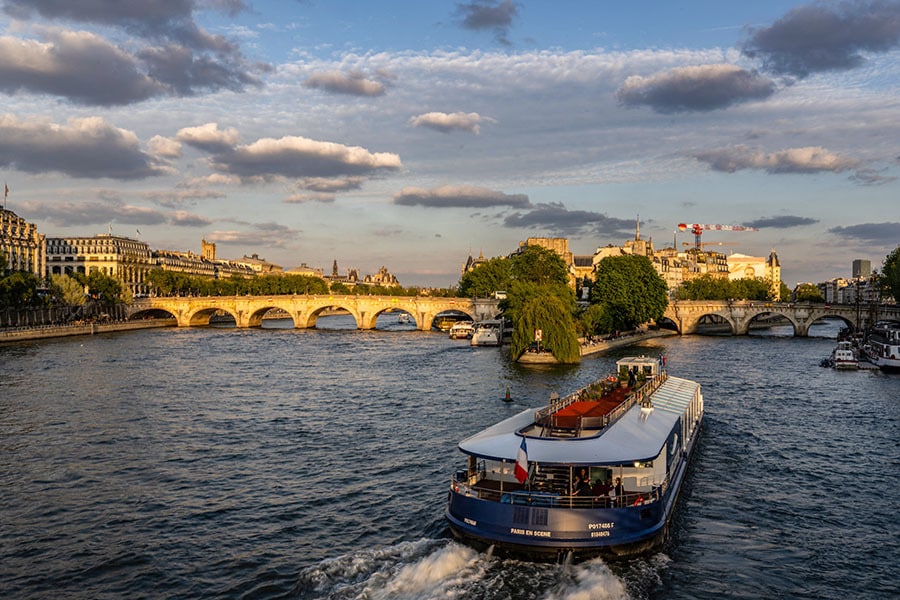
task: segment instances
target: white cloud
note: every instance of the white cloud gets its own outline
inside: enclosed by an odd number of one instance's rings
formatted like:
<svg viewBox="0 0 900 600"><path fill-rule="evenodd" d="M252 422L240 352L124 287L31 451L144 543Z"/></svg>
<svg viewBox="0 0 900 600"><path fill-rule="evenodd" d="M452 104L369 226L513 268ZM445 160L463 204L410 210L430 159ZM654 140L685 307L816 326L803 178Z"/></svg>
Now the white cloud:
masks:
<svg viewBox="0 0 900 600"><path fill-rule="evenodd" d="M0 119L0 165L32 173L54 171L78 178L140 179L166 173L166 168L140 149L139 141L134 132L112 126L100 117L91 117L72 119L65 125L44 121L22 121L12 115L2 115Z"/></svg>
<svg viewBox="0 0 900 600"><path fill-rule="evenodd" d="M176 158L181 156L182 144L176 140L158 135L154 135L148 142L148 148L152 154L166 158Z"/></svg>
<svg viewBox="0 0 900 600"><path fill-rule="evenodd" d="M370 175L383 170L391 171L399 169L402 165L399 155L391 153L373 153L361 147L314 140L298 136L286 136L278 139L264 138L250 144L236 147L233 151L218 155L214 160L217 169L244 177L251 176L318 177L328 178L349 175Z"/></svg>
<svg viewBox="0 0 900 600"><path fill-rule="evenodd" d="M329 71L311 74L303 84L310 88L316 88L331 92L361 96L379 96L385 93L385 86L380 82L366 78L362 73L354 72L346 74L336 71Z"/></svg>
<svg viewBox="0 0 900 600"><path fill-rule="evenodd" d="M237 130L233 128L229 128L224 130L220 130L217 123L212 122L199 126L182 128L177 132L176 137L181 142L207 151L214 152L226 150L238 143L239 139L239 134Z"/></svg>
<svg viewBox="0 0 900 600"><path fill-rule="evenodd" d="M445 208L455 207L480 208L503 206L522 208L527 208L531 206L528 196L523 194L508 194L478 186L462 185L446 185L431 189L427 189L416 187L405 187L394 198L394 203L400 205L418 205L430 207Z"/></svg>
<svg viewBox="0 0 900 600"><path fill-rule="evenodd" d="M821 147L810 147L790 148L774 152L766 152L749 148L745 146L735 146L728 148L718 149L700 153L696 157L700 160L709 164L713 169L730 173L744 169L761 169L771 173L810 173L824 171L839 172L858 167L859 161L845 157Z"/></svg>
<svg viewBox="0 0 900 600"><path fill-rule="evenodd" d="M434 112L430 112L410 118L410 124L415 127L425 127L446 133L456 130L467 131L476 135L480 133L480 123L487 122L492 123L497 122L490 118L482 116L475 112L470 113L456 112L452 113Z"/></svg>

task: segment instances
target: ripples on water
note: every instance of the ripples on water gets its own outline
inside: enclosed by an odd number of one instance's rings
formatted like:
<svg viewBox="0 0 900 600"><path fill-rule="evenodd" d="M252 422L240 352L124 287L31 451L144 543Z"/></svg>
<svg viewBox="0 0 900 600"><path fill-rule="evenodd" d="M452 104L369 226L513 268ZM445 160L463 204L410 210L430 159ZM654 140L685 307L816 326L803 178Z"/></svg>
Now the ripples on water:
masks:
<svg viewBox="0 0 900 600"><path fill-rule="evenodd" d="M7 598L495 598L499 599L662 598L882 598L897 594L897 498L900 378L871 372L843 373L817 367L833 346L832 338L794 339L783 334L737 338L668 338L584 361L579 367L528 369L509 364L503 349L472 348L443 334L410 331L382 318L379 331L362 332L336 317L330 330L214 329L159 330L0 347L0 596ZM451 541L442 517L449 475L461 464L457 441L523 408L539 406L552 391L565 393L611 370L617 356L666 353L672 373L702 382L706 401L704 435L676 515L671 542L664 552L632 561L559 565L498 560ZM502 402L508 387L514 402Z"/></svg>

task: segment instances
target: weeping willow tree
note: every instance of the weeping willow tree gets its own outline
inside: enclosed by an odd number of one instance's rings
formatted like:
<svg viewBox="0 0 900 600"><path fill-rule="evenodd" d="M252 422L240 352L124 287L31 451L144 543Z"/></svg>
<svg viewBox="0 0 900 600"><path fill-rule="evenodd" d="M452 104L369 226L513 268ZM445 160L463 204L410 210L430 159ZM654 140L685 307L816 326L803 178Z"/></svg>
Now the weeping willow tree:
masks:
<svg viewBox="0 0 900 600"><path fill-rule="evenodd" d="M511 286L506 303L505 314L512 319L514 325L511 342L511 356L515 361L530 347L534 340L536 330L541 330L542 334L541 346L562 363L578 363L581 357L574 320L575 301L573 292L567 285L556 283L541 285L529 282L516 282Z"/></svg>

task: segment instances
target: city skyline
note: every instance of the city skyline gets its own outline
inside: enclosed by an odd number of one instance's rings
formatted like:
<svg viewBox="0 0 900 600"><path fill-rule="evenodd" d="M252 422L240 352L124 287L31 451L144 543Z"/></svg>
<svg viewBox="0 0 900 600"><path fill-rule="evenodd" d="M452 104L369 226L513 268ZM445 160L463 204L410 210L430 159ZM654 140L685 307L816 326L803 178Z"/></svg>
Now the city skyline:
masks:
<svg viewBox="0 0 900 600"><path fill-rule="evenodd" d="M575 255L632 238L639 214L642 237L659 247L694 242L691 233L677 231L678 222L754 226L758 231L704 232L704 241L730 244L714 250L766 257L775 248L788 286L849 275L852 259L866 259L879 271L884 257L900 243L900 211L896 209L900 160L900 2L761 2L746 6L697 0L676 4L645 2L612 8L589 2L401 2L186 0L176 3L69 0L0 0L0 173L9 191L5 206L51 237L87 236L108 232L147 241L153 248L199 252L201 238L216 243L223 258L256 255L289 269L302 264L328 270L333 262L372 273L385 264L405 285L454 286L467 255L504 256L529 237L566 237Z"/></svg>

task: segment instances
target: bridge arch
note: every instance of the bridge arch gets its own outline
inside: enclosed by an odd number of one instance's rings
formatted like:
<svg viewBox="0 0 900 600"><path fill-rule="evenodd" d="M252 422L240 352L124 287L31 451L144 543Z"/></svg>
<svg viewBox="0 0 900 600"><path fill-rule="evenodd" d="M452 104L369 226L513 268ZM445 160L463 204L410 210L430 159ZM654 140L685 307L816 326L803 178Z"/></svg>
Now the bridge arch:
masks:
<svg viewBox="0 0 900 600"><path fill-rule="evenodd" d="M312 306L304 313L299 311L295 320L296 326L303 328L316 328L319 319L324 313L342 311L348 312L354 320L358 329L366 329L363 325L363 320L355 307L341 303L336 304L332 303L324 304L320 303Z"/></svg>
<svg viewBox="0 0 900 600"><path fill-rule="evenodd" d="M711 331L703 328L706 326L710 326L714 327L718 326L727 325L731 331L727 332L731 335L737 335L739 332L739 325L728 315L720 311L710 311L697 316L694 333L726 333L723 331Z"/></svg>
<svg viewBox="0 0 900 600"><path fill-rule="evenodd" d="M270 311L277 310L287 314L294 324L294 327L297 327L296 321L291 313L291 311L284 307L274 304L271 306L257 307L247 315L246 327L261 327L263 319Z"/></svg>
<svg viewBox="0 0 900 600"><path fill-rule="evenodd" d="M779 310L775 309L767 312L761 312L748 315L746 326L748 335L754 323L763 323L765 320L779 317L788 321L792 327L794 337L802 334L803 326L786 311Z"/></svg>
<svg viewBox="0 0 900 600"><path fill-rule="evenodd" d="M382 308L371 314L367 315L368 321L362 329L377 329L377 321L379 316L387 314L401 313L409 315L413 321L417 326L420 318L415 314L415 310L402 307L389 307L391 306Z"/></svg>
<svg viewBox="0 0 900 600"><path fill-rule="evenodd" d="M240 326L240 314L235 314L225 308L213 307L201 307L182 316L179 320L179 324L186 321L189 326L208 326L212 317L219 313L224 313L229 315L234 319L237 326Z"/></svg>
<svg viewBox="0 0 900 600"><path fill-rule="evenodd" d="M827 312L817 315L811 313L809 322L806 328L806 333L803 335L808 335L809 329L816 324L820 324L824 321L831 320L839 320L851 331L855 331L856 327L854 321L844 315ZM795 327L795 335L797 335L797 331Z"/></svg>

